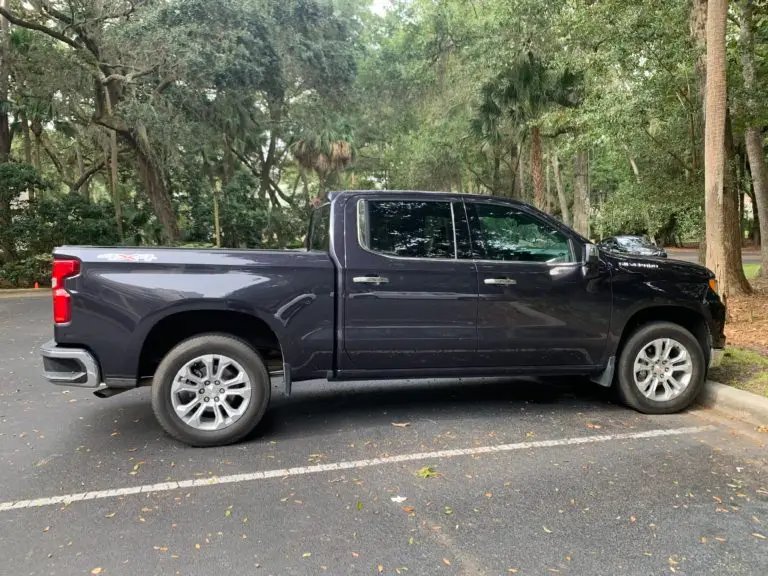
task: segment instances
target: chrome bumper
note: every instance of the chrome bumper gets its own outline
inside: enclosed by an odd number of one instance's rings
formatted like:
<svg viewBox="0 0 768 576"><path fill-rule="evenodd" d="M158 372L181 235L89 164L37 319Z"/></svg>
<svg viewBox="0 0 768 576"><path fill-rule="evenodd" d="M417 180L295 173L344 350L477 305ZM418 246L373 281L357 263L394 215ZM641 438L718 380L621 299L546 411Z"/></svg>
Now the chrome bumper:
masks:
<svg viewBox="0 0 768 576"><path fill-rule="evenodd" d="M101 381L99 366L93 355L85 349L79 348L70 348L58 346L55 340L50 340L41 346L40 352L43 360L43 376L49 382L57 385L96 388L100 385Z"/></svg>
<svg viewBox="0 0 768 576"><path fill-rule="evenodd" d="M710 359L709 368L719 367L721 363L725 354L725 349L719 349L711 348L710 353Z"/></svg>

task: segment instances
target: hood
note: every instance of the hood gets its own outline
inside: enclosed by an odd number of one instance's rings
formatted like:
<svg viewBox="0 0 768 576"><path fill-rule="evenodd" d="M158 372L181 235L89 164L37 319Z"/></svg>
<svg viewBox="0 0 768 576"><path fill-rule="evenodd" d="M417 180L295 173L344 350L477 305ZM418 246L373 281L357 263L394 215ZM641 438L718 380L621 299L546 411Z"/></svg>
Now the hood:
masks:
<svg viewBox="0 0 768 576"><path fill-rule="evenodd" d="M706 282L716 276L707 268L698 264L684 261L660 257L620 254L601 250L601 258L613 265L615 269L632 273L641 273L647 276L669 276L694 281Z"/></svg>

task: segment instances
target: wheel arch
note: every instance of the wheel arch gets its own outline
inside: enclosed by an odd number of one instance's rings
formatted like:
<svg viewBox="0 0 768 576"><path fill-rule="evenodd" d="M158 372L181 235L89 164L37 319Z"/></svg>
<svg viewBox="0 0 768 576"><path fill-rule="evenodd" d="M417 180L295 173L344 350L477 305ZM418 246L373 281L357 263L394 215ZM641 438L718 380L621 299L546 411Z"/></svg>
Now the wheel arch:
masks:
<svg viewBox="0 0 768 576"><path fill-rule="evenodd" d="M281 368L283 355L281 343L276 330L264 319L257 315L240 310L212 307L200 308L175 309L156 319L147 329L141 341L136 374L138 381L151 377L162 359L174 346L187 339L204 333L216 333L229 334L242 339L265 356L274 357L279 356Z"/></svg>
<svg viewBox="0 0 768 576"><path fill-rule="evenodd" d="M706 319L703 313L692 308L678 305L658 305L643 308L636 311L628 318L623 327L616 350L615 355L618 359L627 340L638 328L653 322L669 322L680 325L691 333L699 343L708 363L710 354L710 337Z"/></svg>

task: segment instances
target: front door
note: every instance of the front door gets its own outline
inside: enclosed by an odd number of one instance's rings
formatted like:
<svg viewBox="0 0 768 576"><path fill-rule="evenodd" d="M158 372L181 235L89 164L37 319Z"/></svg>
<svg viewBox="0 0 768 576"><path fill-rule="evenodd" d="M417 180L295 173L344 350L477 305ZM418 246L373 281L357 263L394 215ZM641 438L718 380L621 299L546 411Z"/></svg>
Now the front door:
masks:
<svg viewBox="0 0 768 576"><path fill-rule="evenodd" d="M344 275L343 343L351 371L366 370L394 373L401 371L411 374L445 372L472 365L476 354L477 276L475 262L457 257L469 251L468 227L462 201L458 197L426 195L409 197L403 192L388 197L379 195L369 199L364 194L346 203L345 211L346 259Z"/></svg>
<svg viewBox="0 0 768 576"><path fill-rule="evenodd" d="M524 205L501 201L466 201L474 254L478 268L478 362L484 366L549 367L554 368L594 366L602 362L610 323L611 301L610 279L607 272L596 278L585 279L581 264L581 241L548 217Z"/></svg>

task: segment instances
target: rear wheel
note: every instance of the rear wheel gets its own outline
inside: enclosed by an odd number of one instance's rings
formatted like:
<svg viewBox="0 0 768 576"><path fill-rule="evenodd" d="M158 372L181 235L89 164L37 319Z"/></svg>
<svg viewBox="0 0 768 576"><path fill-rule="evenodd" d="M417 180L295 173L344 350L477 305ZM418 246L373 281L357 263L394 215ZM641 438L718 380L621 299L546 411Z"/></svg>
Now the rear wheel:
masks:
<svg viewBox="0 0 768 576"><path fill-rule="evenodd" d="M263 416L270 398L270 382L268 373L259 354L245 342L229 335L207 334L188 339L172 349L161 362L154 376L152 398L153 410L162 427L173 437L187 444L200 447L225 445L239 441L254 429Z"/></svg>
<svg viewBox="0 0 768 576"><path fill-rule="evenodd" d="M706 374L706 358L699 342L689 331L677 324L666 322L655 322L640 327L627 340L620 355L617 374L617 392L624 403L641 412L649 414L668 414L678 412L688 407L696 398L704 385Z"/></svg>

